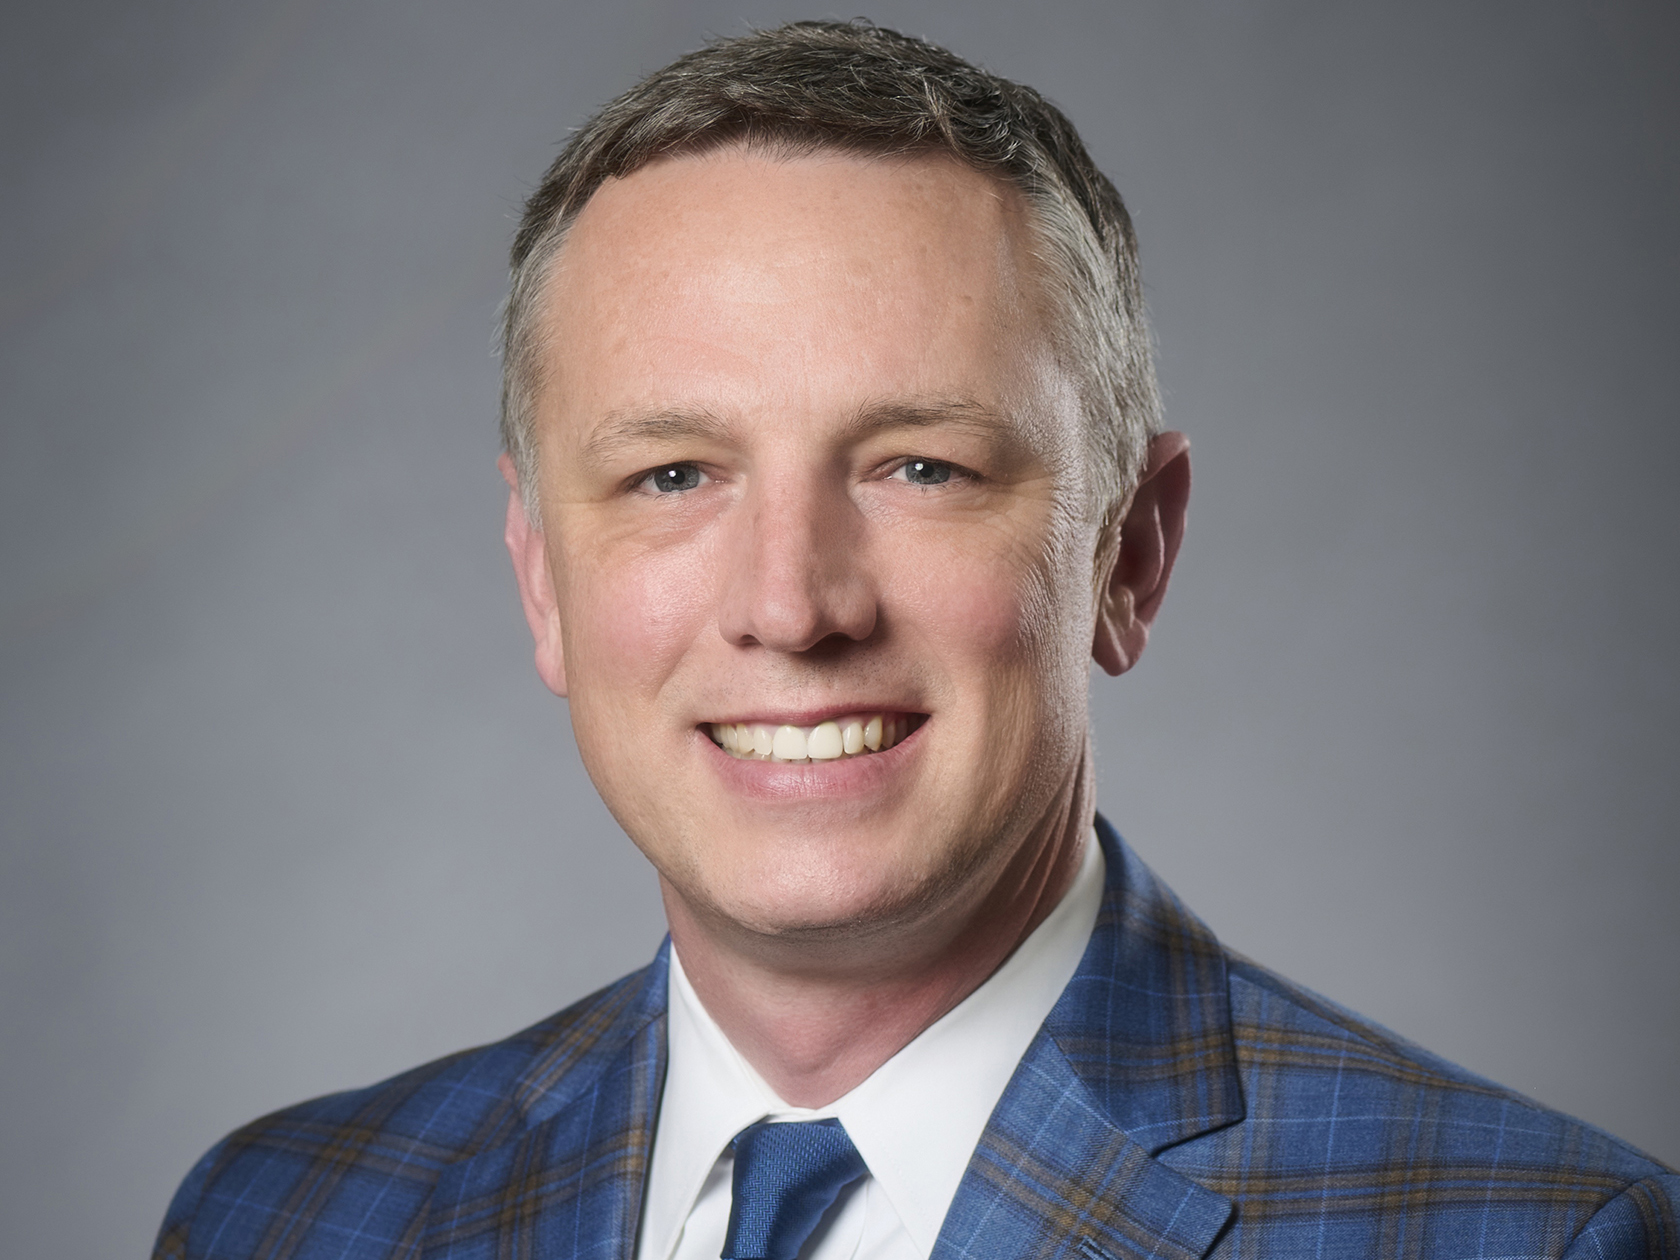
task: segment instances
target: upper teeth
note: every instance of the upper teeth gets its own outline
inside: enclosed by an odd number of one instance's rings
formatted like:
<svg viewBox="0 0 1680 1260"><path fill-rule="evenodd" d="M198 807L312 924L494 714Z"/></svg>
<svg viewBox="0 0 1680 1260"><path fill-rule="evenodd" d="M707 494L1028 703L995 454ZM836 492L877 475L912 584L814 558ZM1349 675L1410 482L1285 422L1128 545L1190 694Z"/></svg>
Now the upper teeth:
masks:
<svg viewBox="0 0 1680 1260"><path fill-rule="evenodd" d="M906 714L854 714L808 727L754 723L713 723L709 728L712 739L727 752L740 759L769 760L785 762L823 761L873 753L891 748L908 734L911 720Z"/></svg>

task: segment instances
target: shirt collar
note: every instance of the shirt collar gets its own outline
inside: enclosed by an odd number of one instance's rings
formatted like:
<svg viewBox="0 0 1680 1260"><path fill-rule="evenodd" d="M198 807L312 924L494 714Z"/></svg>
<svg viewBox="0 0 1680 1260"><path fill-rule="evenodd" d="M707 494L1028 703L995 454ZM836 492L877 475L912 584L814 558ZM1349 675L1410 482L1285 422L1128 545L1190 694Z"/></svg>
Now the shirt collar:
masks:
<svg viewBox="0 0 1680 1260"><path fill-rule="evenodd" d="M760 1119L801 1120L838 1116L918 1250L929 1255L980 1135L1022 1056L1079 965L1098 915L1105 882L1105 860L1094 837L1087 842L1075 881L1056 907L990 978L841 1099L818 1111L794 1107L781 1100L731 1044L698 999L673 947L670 955L668 1065L651 1161L643 1226L657 1256L669 1256L712 1168L737 1132Z"/></svg>

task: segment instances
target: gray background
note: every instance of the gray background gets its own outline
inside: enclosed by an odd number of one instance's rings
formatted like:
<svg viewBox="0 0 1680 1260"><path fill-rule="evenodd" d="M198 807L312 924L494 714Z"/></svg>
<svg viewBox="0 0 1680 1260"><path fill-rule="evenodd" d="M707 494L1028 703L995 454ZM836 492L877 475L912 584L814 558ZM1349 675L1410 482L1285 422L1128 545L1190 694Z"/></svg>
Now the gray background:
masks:
<svg viewBox="0 0 1680 1260"><path fill-rule="evenodd" d="M590 108L705 36L821 11L779 3L70 3L8 7L0 47L0 650L0 985L0 1210L8 1255L89 1258L141 1253L179 1176L220 1133L259 1112L512 1031L647 958L662 932L653 879L592 795L557 703L538 684L500 541L491 332L516 207L565 134ZM1171 419L1197 442L1193 527L1162 625L1137 674L1096 688L1103 806L1159 870L1238 948L1474 1068L1680 1161L1680 847L1676 841L1676 361L1680 354L1675 6L1069 3L881 3L872 13L1041 87L1069 110L1130 202L1140 227Z"/></svg>

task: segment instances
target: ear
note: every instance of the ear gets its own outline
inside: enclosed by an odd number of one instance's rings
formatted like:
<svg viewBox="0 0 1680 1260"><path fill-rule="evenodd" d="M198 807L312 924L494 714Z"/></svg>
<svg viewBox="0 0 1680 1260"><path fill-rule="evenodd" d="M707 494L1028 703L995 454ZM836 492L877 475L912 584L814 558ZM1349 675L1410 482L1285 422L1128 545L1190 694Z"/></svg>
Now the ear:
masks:
<svg viewBox="0 0 1680 1260"><path fill-rule="evenodd" d="M1145 466L1130 503L1119 520L1105 523L1105 533L1118 529L1118 539L1110 535L1099 540L1098 557L1108 557L1109 571L1101 576L1092 656L1109 675L1119 675L1135 665L1147 642L1150 627L1159 610L1184 532L1190 486L1189 442L1182 433L1168 432L1155 436L1149 444Z"/></svg>
<svg viewBox="0 0 1680 1260"><path fill-rule="evenodd" d="M505 454L498 459L498 466L510 488L504 536L516 577L526 618L535 642L535 663L540 677L557 696L566 697L567 688L558 604L549 567L544 534L531 525L519 487L517 474L510 457Z"/></svg>

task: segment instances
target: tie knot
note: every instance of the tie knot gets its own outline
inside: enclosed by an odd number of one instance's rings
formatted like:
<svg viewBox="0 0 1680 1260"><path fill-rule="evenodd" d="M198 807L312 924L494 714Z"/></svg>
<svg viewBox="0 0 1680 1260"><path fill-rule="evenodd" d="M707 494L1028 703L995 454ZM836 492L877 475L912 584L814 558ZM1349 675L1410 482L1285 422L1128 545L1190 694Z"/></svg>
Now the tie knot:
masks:
<svg viewBox="0 0 1680 1260"><path fill-rule="evenodd" d="M796 1260L798 1252L844 1187L867 1173L867 1167L838 1119L788 1123L759 1122L743 1130L734 1140L733 1196L722 1260Z"/></svg>

